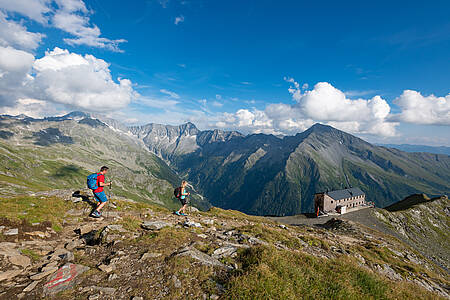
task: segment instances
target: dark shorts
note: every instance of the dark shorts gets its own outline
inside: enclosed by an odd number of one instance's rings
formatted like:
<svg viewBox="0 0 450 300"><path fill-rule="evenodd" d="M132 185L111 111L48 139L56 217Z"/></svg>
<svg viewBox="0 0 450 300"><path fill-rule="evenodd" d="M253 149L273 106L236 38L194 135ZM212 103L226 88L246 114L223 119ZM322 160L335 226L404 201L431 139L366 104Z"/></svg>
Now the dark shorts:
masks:
<svg viewBox="0 0 450 300"><path fill-rule="evenodd" d="M179 199L181 204L184 205L186 205L188 203L188 199L186 197L183 199L180 197Z"/></svg>
<svg viewBox="0 0 450 300"><path fill-rule="evenodd" d="M104 191L102 192L96 193L92 193L94 194L94 198L99 202L103 203L108 201L108 200Z"/></svg>

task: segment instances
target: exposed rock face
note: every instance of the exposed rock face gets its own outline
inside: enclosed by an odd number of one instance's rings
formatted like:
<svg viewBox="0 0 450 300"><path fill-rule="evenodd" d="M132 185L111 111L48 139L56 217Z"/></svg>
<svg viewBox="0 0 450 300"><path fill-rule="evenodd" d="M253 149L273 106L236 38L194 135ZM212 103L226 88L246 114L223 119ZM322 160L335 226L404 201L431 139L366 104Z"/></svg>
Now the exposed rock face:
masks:
<svg viewBox="0 0 450 300"><path fill-rule="evenodd" d="M199 131L193 123L187 123L177 126L154 124L149 124L142 126L130 127L129 130L146 144L149 149L150 150L162 158L170 161L178 156L194 152L201 147L209 143L222 142L227 141L236 136L242 136L241 133L217 130Z"/></svg>

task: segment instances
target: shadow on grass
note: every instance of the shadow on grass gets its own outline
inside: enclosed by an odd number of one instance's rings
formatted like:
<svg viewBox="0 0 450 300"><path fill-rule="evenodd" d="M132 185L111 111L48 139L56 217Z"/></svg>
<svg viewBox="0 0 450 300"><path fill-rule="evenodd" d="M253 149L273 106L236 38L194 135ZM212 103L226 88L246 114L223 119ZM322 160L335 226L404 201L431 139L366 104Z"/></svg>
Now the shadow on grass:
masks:
<svg viewBox="0 0 450 300"><path fill-rule="evenodd" d="M60 179L68 179L78 177L83 175L83 170L77 166L72 164L68 165L67 165L59 167L52 176L52 177Z"/></svg>

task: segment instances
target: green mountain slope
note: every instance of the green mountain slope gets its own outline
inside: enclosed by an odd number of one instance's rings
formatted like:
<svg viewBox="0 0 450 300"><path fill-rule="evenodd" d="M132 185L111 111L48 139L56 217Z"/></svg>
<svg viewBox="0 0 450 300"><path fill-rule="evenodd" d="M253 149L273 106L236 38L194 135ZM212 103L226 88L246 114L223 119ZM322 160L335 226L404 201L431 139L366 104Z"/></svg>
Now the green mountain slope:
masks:
<svg viewBox="0 0 450 300"><path fill-rule="evenodd" d="M424 194L417 194L409 196L405 199L383 209L376 210L376 217L399 234L401 238L413 246L426 256L430 258L446 270L450 270L450 246L448 241L450 240L450 202L447 196L436 197L431 199Z"/></svg>
<svg viewBox="0 0 450 300"><path fill-rule="evenodd" d="M115 130L96 119L92 119L81 113L73 113L63 117L49 118L43 120L25 119L4 116L0 118L0 128L3 133L0 137L0 195L10 195L54 189L80 189L86 186L86 176L90 173L97 171L103 165L110 166L109 179L113 181L113 192L115 196L125 197L139 201L150 202L173 208L179 205L173 197L173 189L181 180L164 162L146 149L141 142L134 137ZM208 206L197 194L193 200L199 206L204 208Z"/></svg>

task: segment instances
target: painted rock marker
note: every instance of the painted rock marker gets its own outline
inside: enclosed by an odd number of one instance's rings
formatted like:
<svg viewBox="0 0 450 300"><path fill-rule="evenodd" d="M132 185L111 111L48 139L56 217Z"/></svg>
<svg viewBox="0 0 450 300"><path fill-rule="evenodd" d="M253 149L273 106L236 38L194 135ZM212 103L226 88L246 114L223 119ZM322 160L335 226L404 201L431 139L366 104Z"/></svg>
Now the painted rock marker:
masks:
<svg viewBox="0 0 450 300"><path fill-rule="evenodd" d="M50 279L44 286L44 294L53 294L65 290L74 286L80 279L80 275L90 268L85 266L69 263L61 267Z"/></svg>

